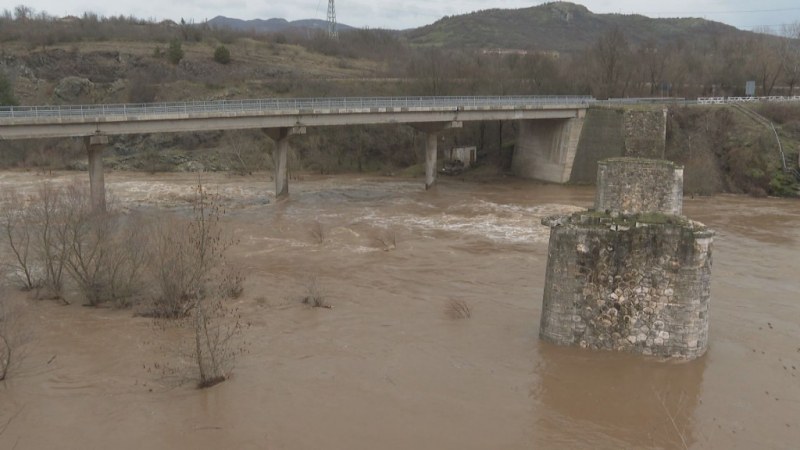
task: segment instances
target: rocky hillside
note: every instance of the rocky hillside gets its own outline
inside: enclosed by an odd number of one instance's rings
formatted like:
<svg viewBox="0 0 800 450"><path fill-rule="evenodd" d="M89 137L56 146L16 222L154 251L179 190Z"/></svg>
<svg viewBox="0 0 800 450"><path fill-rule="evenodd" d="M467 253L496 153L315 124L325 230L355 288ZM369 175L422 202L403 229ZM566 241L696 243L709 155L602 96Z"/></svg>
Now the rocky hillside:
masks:
<svg viewBox="0 0 800 450"><path fill-rule="evenodd" d="M491 9L458 16L445 17L433 24L412 30L407 33L408 38L413 44L452 47L466 47L490 49L526 49L567 53L579 51L596 42L598 38L616 27L622 29L629 40L635 45L646 42L661 44L678 41L702 42L725 36L749 33L721 23L697 18L656 19L640 15L596 14L583 6L567 2L553 2L522 9Z"/></svg>

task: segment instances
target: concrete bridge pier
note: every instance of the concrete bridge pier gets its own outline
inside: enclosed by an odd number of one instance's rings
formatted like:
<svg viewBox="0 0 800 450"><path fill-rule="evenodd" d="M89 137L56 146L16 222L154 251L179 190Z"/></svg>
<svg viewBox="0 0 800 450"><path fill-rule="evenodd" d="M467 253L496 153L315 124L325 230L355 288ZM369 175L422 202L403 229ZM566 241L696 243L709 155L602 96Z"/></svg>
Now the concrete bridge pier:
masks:
<svg viewBox="0 0 800 450"><path fill-rule="evenodd" d="M88 156L88 168L90 184L90 199L93 210L97 212L105 212L106 208L106 198L102 154L109 142L108 136L102 135L84 136L84 144L86 148Z"/></svg>
<svg viewBox="0 0 800 450"><path fill-rule="evenodd" d="M565 118L537 120L523 120L519 121L518 135L512 162L512 171L516 176L557 183L565 183L569 181L579 142L584 123L585 111L578 110L574 118Z"/></svg>
<svg viewBox="0 0 800 450"><path fill-rule="evenodd" d="M283 127L281 128L275 128L263 129L264 133L276 143L276 147L274 155L275 175L275 198L284 198L288 196L288 162L289 138L294 135L306 133L306 127Z"/></svg>
<svg viewBox="0 0 800 450"><path fill-rule="evenodd" d="M426 133L425 184L426 191L435 185L437 171L438 139L441 132L448 129L457 128L462 128L463 123L459 121L450 121L439 123L417 123L412 125L415 129Z"/></svg>

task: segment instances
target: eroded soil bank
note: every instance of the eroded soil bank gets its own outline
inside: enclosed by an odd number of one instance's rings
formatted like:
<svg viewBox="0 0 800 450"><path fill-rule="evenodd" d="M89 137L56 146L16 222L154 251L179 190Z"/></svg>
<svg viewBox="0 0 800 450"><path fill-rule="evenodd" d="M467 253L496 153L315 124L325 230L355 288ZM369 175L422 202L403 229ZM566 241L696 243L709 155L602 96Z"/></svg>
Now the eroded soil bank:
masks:
<svg viewBox="0 0 800 450"><path fill-rule="evenodd" d="M707 355L691 363L665 364L624 355L590 352L547 345L537 339L549 229L539 224L542 217L587 208L593 201L593 188L542 185L513 179L482 183L443 180L435 191L425 192L420 181L388 178L310 177L292 183L289 201L271 203L272 184L264 174L245 177L205 174L204 184L224 197L228 210L226 225L239 241L230 258L246 272L245 293L236 301L250 324L243 336L249 344L228 381L206 390L195 390L188 372L166 373L154 367L173 358L170 333L158 332L149 319L133 317L131 312L34 301L9 286L2 290L4 301L22 301L32 340L22 365L0 389L0 448L126 449L269 448L291 449L684 448L792 448L800 439L800 277L800 202L732 196L685 199L685 214L715 229L710 346ZM110 173L106 181L119 207L186 210L197 175ZM315 276L334 309L313 309L299 303L309 276ZM0 172L0 189L32 189L45 178L28 173ZM464 300L472 309L472 318L453 321L444 311L450 299ZM65 184L81 174L54 174L46 179ZM387 251L382 241L393 236L397 247ZM312 236L320 223L325 242Z"/></svg>

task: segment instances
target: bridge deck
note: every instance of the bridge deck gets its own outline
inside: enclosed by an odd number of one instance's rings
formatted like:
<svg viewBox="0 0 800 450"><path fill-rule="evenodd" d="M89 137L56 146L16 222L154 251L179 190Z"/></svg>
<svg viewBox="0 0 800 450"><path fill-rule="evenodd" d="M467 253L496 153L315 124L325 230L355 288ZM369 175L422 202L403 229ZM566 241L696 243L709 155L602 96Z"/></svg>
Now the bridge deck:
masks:
<svg viewBox="0 0 800 450"><path fill-rule="evenodd" d="M95 134L113 134L194 131L217 129L272 128L277 127L396 123L553 118L575 117L576 110L585 109L595 101L592 97L578 96L505 96L501 97L414 97L273 99L208 101L141 104L79 105L6 107L0 108L0 139L22 139L26 138L84 136Z"/></svg>

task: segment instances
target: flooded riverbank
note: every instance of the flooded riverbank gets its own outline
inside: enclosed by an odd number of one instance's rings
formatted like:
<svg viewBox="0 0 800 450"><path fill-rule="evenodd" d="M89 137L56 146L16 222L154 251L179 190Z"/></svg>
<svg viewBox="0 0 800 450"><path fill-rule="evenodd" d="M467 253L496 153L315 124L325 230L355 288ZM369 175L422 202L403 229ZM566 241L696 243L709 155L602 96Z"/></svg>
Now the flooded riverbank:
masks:
<svg viewBox="0 0 800 450"><path fill-rule="evenodd" d="M593 204L594 188L545 185L512 179L481 183L444 179L434 191L425 192L419 180L349 176L311 177L290 184L290 200L274 203L268 175L244 177L204 174L204 185L221 196L227 208L225 226L239 241L229 256L247 275L244 295L235 301L251 325L244 331L249 350L238 359L232 379L210 389L196 390L190 380L154 372L152 366L169 358L164 349L169 336L154 332L152 321L121 311L30 300L7 285L3 298L23 302L26 323L33 337L22 365L0 391L0 448L175 448L330 449L415 448L792 448L800 438L800 276L800 201L732 196L686 199L683 212L715 229L709 352L691 363L665 364L625 355L589 352L546 345L537 339L549 229L539 224L542 217L579 210ZM198 175L109 173L106 180L114 202L121 208L187 210ZM31 191L45 178L56 184L85 178L85 174L62 173L47 177L17 172L0 172L0 189ZM313 309L299 303L309 278L315 277L334 309ZM444 310L452 299L465 301L473 311L470 319L452 320Z"/></svg>

